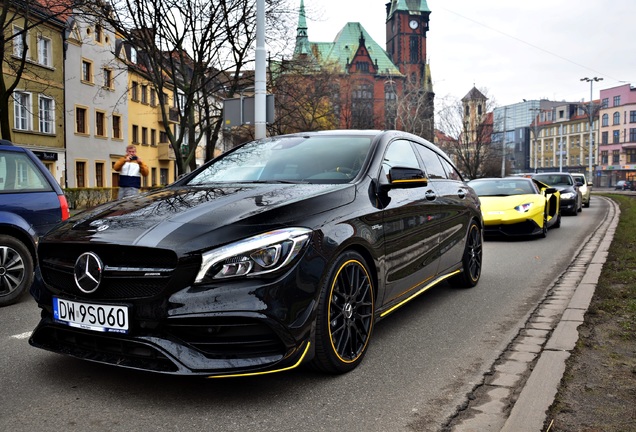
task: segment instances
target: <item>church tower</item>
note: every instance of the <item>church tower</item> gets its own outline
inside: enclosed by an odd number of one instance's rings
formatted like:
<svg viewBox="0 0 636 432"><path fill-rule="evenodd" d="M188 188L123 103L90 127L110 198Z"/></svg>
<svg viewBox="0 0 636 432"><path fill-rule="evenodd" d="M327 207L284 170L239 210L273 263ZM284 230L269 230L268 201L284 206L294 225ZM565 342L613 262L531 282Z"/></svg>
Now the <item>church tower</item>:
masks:
<svg viewBox="0 0 636 432"><path fill-rule="evenodd" d="M431 12L427 5L426 0L394 0L386 4L387 15L386 24L386 50L393 62L412 83L417 83L421 89L432 92L432 84L430 80L430 74L427 62L427 53L426 40L429 27L429 17Z"/></svg>

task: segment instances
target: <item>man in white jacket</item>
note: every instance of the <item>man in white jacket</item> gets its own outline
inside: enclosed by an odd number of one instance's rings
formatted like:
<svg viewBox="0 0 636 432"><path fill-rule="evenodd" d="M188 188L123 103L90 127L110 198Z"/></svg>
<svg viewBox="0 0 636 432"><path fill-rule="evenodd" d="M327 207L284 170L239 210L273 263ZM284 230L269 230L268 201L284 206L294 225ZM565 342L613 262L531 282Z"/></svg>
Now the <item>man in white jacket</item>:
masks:
<svg viewBox="0 0 636 432"><path fill-rule="evenodd" d="M113 168L120 173L119 180L119 186L118 199L139 194L141 184L141 176L147 176L149 172L148 166L136 155L136 147L133 145L128 145L126 149L126 155L121 158L114 164Z"/></svg>

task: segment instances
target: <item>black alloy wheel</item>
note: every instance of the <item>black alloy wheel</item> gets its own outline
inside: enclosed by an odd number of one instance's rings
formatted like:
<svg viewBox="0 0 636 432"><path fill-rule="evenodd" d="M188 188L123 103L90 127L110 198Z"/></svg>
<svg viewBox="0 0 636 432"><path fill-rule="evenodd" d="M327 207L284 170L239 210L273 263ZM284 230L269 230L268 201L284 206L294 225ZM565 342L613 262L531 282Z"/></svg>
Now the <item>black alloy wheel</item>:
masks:
<svg viewBox="0 0 636 432"><path fill-rule="evenodd" d="M10 236L4 235L0 235L0 306L4 306L12 304L18 301L28 290L33 280L34 263L30 253L26 246L18 240Z"/></svg>
<svg viewBox="0 0 636 432"><path fill-rule="evenodd" d="M369 268L364 259L360 254L351 251L343 254L333 263L323 286L319 306L316 328L316 351L312 364L316 369L326 372L336 374L344 373L354 369L362 361L370 340L374 323L375 294Z"/></svg>
<svg viewBox="0 0 636 432"><path fill-rule="evenodd" d="M467 236L465 248L462 260L462 272L452 278L451 283L456 286L464 288L471 288L477 285L480 278L482 265L483 249L482 233L480 228L477 223L473 220L470 225Z"/></svg>

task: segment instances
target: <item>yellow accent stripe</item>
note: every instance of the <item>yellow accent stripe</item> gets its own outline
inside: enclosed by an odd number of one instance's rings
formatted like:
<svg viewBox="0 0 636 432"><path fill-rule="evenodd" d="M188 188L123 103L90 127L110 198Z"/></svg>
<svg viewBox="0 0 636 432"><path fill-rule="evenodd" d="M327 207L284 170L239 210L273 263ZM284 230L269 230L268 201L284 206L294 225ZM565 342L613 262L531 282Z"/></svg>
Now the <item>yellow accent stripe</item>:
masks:
<svg viewBox="0 0 636 432"><path fill-rule="evenodd" d="M274 370L265 371L259 372L243 373L223 375L217 375L205 377L208 378L225 378L242 377L263 375L268 374L281 372L290 370L295 368L299 366L303 361L308 351L311 344L312 343L308 342L307 343L306 347L300 359L295 364L285 368Z"/></svg>
<svg viewBox="0 0 636 432"><path fill-rule="evenodd" d="M428 181L424 178L419 178L421 179L402 180L396 180L392 182L394 183L408 183L419 182L423 182Z"/></svg>
<svg viewBox="0 0 636 432"><path fill-rule="evenodd" d="M394 306L381 314L380 316L383 317L389 314L406 303L410 301L437 284L442 281L456 274L461 272L461 270L457 270L449 274L443 276L435 280L429 284L423 287L423 288L404 300Z"/></svg>

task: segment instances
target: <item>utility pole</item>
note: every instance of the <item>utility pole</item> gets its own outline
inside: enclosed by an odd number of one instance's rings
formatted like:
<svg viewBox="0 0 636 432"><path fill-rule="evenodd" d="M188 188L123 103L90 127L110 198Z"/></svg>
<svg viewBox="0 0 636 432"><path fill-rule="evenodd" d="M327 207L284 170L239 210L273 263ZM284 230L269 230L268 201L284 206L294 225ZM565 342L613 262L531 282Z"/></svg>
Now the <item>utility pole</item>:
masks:
<svg viewBox="0 0 636 432"><path fill-rule="evenodd" d="M539 113L534 115L533 125L534 139L533 154L534 152L534 172L537 173L538 171L538 135L540 128L538 124L538 115L541 111L541 107L537 108L529 108L529 111L535 113Z"/></svg>
<svg viewBox="0 0 636 432"><path fill-rule="evenodd" d="M595 112L593 100L593 82L603 80L603 78L595 77L590 78L586 77L580 79L583 81L590 82L590 105L588 110L589 124L589 167L588 166L589 177L586 181L594 181L593 176L593 166L592 162L593 150L593 130L594 116Z"/></svg>
<svg viewBox="0 0 636 432"><path fill-rule="evenodd" d="M265 0L257 0L256 44L255 59L255 90L254 105L255 139L262 139L266 137L266 60L265 37Z"/></svg>
<svg viewBox="0 0 636 432"><path fill-rule="evenodd" d="M505 177L506 165L506 160L505 162L506 154L506 129L507 109L507 105L504 109L503 129L502 148L502 158L501 177L503 178Z"/></svg>

